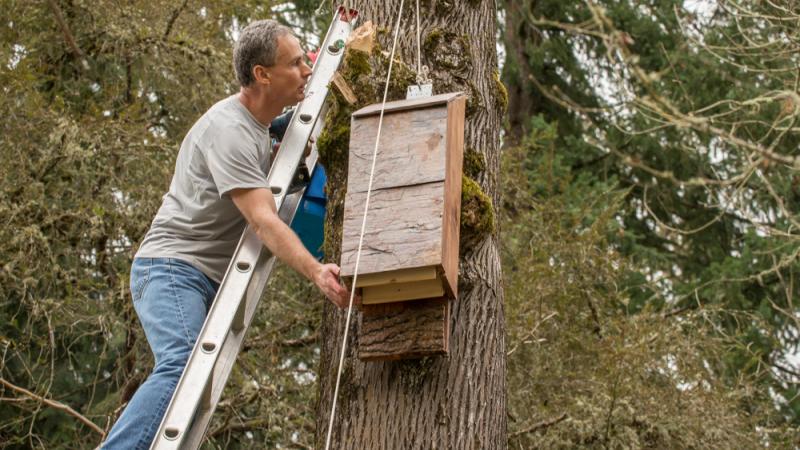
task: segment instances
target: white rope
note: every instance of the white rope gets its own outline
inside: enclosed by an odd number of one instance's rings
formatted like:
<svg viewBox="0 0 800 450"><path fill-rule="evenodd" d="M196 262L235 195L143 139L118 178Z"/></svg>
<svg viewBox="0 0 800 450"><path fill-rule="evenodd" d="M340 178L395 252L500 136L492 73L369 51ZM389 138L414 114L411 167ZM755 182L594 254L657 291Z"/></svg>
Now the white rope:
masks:
<svg viewBox="0 0 800 450"><path fill-rule="evenodd" d="M323 9L325 5L327 0L321 0L319 5L318 6L315 10L315 14L318 15L320 15L323 11ZM333 0L330 1L332 9L335 9L333 4Z"/></svg>
<svg viewBox="0 0 800 450"><path fill-rule="evenodd" d="M421 60L420 27L420 19L419 4L419 0L416 0L416 26L417 60L417 70L418 78L422 71L421 64Z"/></svg>
<svg viewBox="0 0 800 450"><path fill-rule="evenodd" d="M332 429L335 417L338 394L343 365L347 346L349 328L356 286L368 210L377 157L377 153L380 140L385 104L387 100L389 83L391 78L392 65L399 33L402 11L404 0L401 0L397 18L395 25L395 33L392 47L389 58L389 63L387 77L380 112L376 139L373 152L372 161L361 228L351 289L340 355L336 381L331 410L325 449L329 450L332 434Z"/></svg>
<svg viewBox="0 0 800 450"><path fill-rule="evenodd" d="M429 70L428 67L421 64L421 26L420 21L419 0L416 0L416 81L417 85L429 84L431 81L428 75Z"/></svg>

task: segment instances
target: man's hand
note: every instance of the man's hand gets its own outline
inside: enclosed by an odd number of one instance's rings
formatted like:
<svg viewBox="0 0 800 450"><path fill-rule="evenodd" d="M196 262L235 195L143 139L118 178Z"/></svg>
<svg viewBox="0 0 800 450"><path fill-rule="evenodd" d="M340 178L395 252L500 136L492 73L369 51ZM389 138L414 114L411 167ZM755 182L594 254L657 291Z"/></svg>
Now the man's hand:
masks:
<svg viewBox="0 0 800 450"><path fill-rule="evenodd" d="M304 158L306 158L310 155L313 145L315 141L314 137L310 137L305 148L304 153Z"/></svg>
<svg viewBox="0 0 800 450"><path fill-rule="evenodd" d="M313 281L317 286L325 295L330 301L340 308L347 308L349 300L349 291L338 281L339 267L335 264L320 264L313 277Z"/></svg>

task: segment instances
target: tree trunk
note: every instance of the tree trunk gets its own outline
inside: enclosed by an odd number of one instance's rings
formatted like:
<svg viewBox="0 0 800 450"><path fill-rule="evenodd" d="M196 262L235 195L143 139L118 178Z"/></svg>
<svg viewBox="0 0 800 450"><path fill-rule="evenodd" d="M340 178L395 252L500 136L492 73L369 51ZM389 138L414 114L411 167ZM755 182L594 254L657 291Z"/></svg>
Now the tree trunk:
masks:
<svg viewBox="0 0 800 450"><path fill-rule="evenodd" d="M541 105L541 94L533 88L528 78L532 76L526 49L540 44L541 37L535 29L527 24L525 17L526 10L533 11L532 1L524 1L506 0L504 5L505 15L504 41L506 56L502 77L509 93L508 118L508 133L505 138L507 146L515 146L520 144L523 138L529 133L527 121L538 112L534 109L537 105Z"/></svg>
<svg viewBox="0 0 800 450"><path fill-rule="evenodd" d="M362 362L356 358L361 314L354 310L334 423L331 449L489 449L506 447L505 352L505 325L503 313L503 294L497 231L493 220L499 200L498 188L500 120L508 100L498 77L495 38L495 1L426 0L421 2L422 63L430 68L435 94L460 90L468 95L465 132L465 175L474 180L486 196L480 195L484 202L482 227L474 226L476 211L471 211L468 198L462 201L461 251L458 299L451 302L449 356L407 361L381 362ZM327 303L322 323L322 337L316 447L324 448L334 389L346 311L337 311ZM347 160L346 155L337 161L321 156L330 176L327 189L329 194L326 247L327 260L338 263L342 228L342 216ZM399 1L360 0L348 4L359 11L359 24L369 20L390 32L378 33L382 50L390 51ZM416 25L414 0L405 0L396 58L414 68L416 59ZM385 66L376 69L374 79L385 79L386 70ZM383 93L382 82L373 87Z"/></svg>

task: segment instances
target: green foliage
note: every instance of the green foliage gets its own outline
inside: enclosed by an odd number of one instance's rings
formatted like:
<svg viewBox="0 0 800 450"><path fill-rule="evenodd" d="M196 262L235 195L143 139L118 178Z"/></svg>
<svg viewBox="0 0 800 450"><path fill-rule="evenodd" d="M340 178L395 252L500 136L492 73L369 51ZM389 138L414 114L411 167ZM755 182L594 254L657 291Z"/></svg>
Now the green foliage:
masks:
<svg viewBox="0 0 800 450"><path fill-rule="evenodd" d="M0 232L0 365L0 448L93 448L102 437L68 412L45 405L38 398L62 402L106 431L153 364L132 307L128 288L130 260L167 190L177 149L187 129L210 105L235 91L230 61L233 25L270 15L270 2L202 2L23 2L1 0L4 20L0 25L0 82L3 90L0 105L5 112L0 127L0 216L4 220ZM227 393L232 402L223 404L211 428L215 447L274 447L310 437L309 409L315 393L302 368L315 365L313 309L307 286L287 274L280 275L284 288L271 287L272 302L256 317L257 331L251 332L252 348L244 353ZM316 8L318 2L293 5L298 14ZM32 396L9 386L28 389Z"/></svg>
<svg viewBox="0 0 800 450"><path fill-rule="evenodd" d="M724 319L739 324L729 328L745 334L750 325L763 324L756 314L728 311L712 306L670 315L648 304L634 312L625 278L637 270L633 259L618 252L607 237L623 232L615 218L625 203L628 193L612 181L602 186L565 163L558 150L557 127L537 117L531 123L532 132L521 146L505 150L502 164L504 203L501 228L508 332L509 447L516 448L759 448L767 444L781 448L790 446L796 430L780 427L781 420L765 387L759 387L756 373L740 373L736 378L721 376L713 369L725 366L731 354L743 350L736 335L719 336L715 325Z"/></svg>
<svg viewBox="0 0 800 450"><path fill-rule="evenodd" d="M794 159L798 153L796 62L782 56L797 52L797 29L778 17L797 17L797 10L787 2L720 1L694 10L687 2L577 2L527 1L507 3L507 61L502 78L510 90L510 141L518 143L541 126L530 114L534 113L557 125L555 139L557 168L570 174L566 184L581 183L601 191L611 184L626 194L604 239L631 264L619 280L630 313L661 309L664 313L701 310L705 306L749 317L746 321L724 315L713 318L721 336L735 336L738 343L715 372L733 382L744 374L781 395L775 397L787 419L797 426L800 404L794 395L797 375L796 355L800 344L794 278L798 265L796 170Z"/></svg>

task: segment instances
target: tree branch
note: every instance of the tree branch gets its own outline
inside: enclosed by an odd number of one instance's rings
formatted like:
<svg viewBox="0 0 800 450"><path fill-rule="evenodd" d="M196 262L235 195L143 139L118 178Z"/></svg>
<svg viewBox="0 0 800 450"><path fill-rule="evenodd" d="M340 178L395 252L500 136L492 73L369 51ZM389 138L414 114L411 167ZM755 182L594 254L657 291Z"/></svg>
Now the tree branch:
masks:
<svg viewBox="0 0 800 450"><path fill-rule="evenodd" d="M83 68L88 69L89 67L82 51L77 44L74 37L63 16L61 9L56 0L48 0L57 22L64 36L65 40L70 48L76 59L80 61Z"/></svg>
<svg viewBox="0 0 800 450"><path fill-rule="evenodd" d="M0 384L7 388L45 404L55 409L63 411L79 420L97 433L104 437L105 433L99 426L69 406L63 403L45 398L34 393L24 388L15 385L0 377Z"/></svg>
<svg viewBox="0 0 800 450"><path fill-rule="evenodd" d="M800 372L793 370L782 365L776 362L771 362L770 364L777 369L784 373L791 375L796 378L800 379Z"/></svg>
<svg viewBox="0 0 800 450"><path fill-rule="evenodd" d="M169 19L162 39L165 40L167 39L176 21L180 14L186 6L189 0L184 0L178 8L173 11Z"/></svg>
<svg viewBox="0 0 800 450"><path fill-rule="evenodd" d="M247 344L243 345L241 352L243 353L251 350L255 348L262 348L270 344L279 346L280 347L300 347L315 343L319 337L319 333L318 331L307 336L294 339L286 339L281 341L273 342L266 339L258 340L254 340Z"/></svg>
<svg viewBox="0 0 800 450"><path fill-rule="evenodd" d="M557 424L564 420L568 417L568 413L562 413L560 416L535 423L525 428L512 433L511 432L511 437L517 436L523 434L525 434L547 428Z"/></svg>

